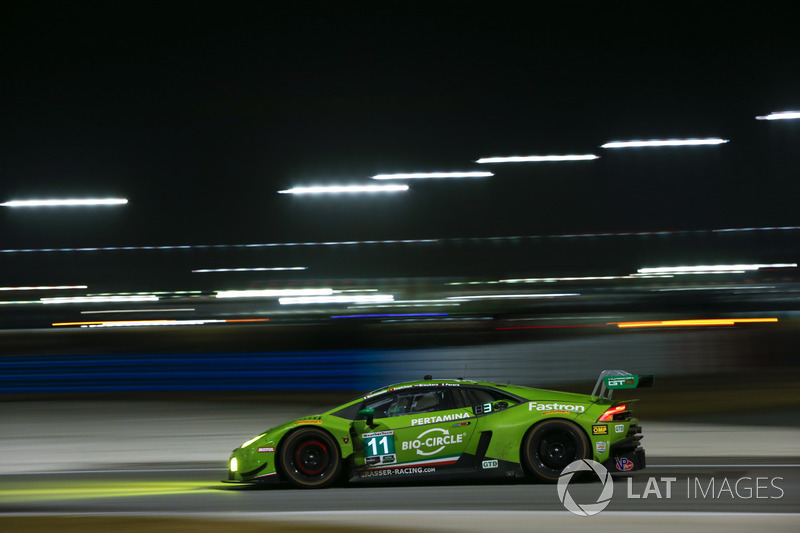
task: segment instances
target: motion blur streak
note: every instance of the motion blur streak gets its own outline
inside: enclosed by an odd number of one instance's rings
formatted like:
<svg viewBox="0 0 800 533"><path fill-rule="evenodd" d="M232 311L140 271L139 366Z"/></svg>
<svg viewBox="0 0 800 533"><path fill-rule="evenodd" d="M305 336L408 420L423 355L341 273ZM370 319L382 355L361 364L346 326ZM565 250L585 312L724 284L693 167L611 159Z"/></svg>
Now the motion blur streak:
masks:
<svg viewBox="0 0 800 533"><path fill-rule="evenodd" d="M0 204L0 206L13 207L49 207L72 206L87 206L110 205L123 205L128 203L128 200L123 198L104 198L100 199L58 199L36 200L18 200L10 201Z"/></svg>
<svg viewBox="0 0 800 533"><path fill-rule="evenodd" d="M599 156L592 154L584 154L580 155L558 155L536 156L516 156L494 157L490 157L478 159L476 162L481 164L492 163L522 162L549 162L572 161L577 161L594 160L599 159Z"/></svg>
<svg viewBox="0 0 800 533"><path fill-rule="evenodd" d="M539 326L524 326L502 327L494 328L497 330L508 330L531 329L549 329L572 328L601 328L609 326L607 325L602 324L598 325L561 325Z"/></svg>
<svg viewBox="0 0 800 533"><path fill-rule="evenodd" d="M72 322L52 323L53 327L68 326L95 327L123 327L146 326L165 326L188 325L200 325L220 323L266 322L270 320L266 318L260 318L256 319L219 319L175 320L171 319L159 320L142 320L120 321L98 321Z"/></svg>
<svg viewBox="0 0 800 533"><path fill-rule="evenodd" d="M63 297L41 298L42 304L59 304L82 303L97 303L120 302L156 301L160 299L154 295L137 295L121 296L96 296L74 297Z"/></svg>
<svg viewBox="0 0 800 533"><path fill-rule="evenodd" d="M256 272L279 271L298 271L307 270L307 267L301 267L297 266L295 267L269 267L237 268L202 269L198 269L192 270L192 273L216 273L239 272Z"/></svg>
<svg viewBox="0 0 800 533"><path fill-rule="evenodd" d="M30 286L8 287L0 287L0 291L20 291L43 290L61 290L82 289L86 289L89 287L85 285L59 285L55 286Z"/></svg>
<svg viewBox="0 0 800 533"><path fill-rule="evenodd" d="M108 310L86 311L81 311L81 314L104 314L127 313L138 313L161 312L191 312L195 311L195 308L163 308L161 309L124 309Z"/></svg>
<svg viewBox="0 0 800 533"><path fill-rule="evenodd" d="M329 288L323 288L321 289L275 289L253 290L242 290L220 291L216 293L216 298L265 298L291 296L324 296L333 294L333 290Z"/></svg>
<svg viewBox="0 0 800 533"><path fill-rule="evenodd" d="M321 186L295 187L290 189L278 191L281 194L296 194L300 195L307 194L326 194L349 193L360 193L365 192L369 193L378 192L399 192L406 191L410 188L406 185L353 185L351 186Z"/></svg>
<svg viewBox="0 0 800 533"><path fill-rule="evenodd" d="M800 231L800 226L769 226L759 227L704 229L702 230L610 232L561 234L525 235L517 235L486 237L456 238L368 240L351 241L287 242L236 244L174 245L150 246L120 246L108 247L0 249L0 253L10 253L88 252L107 251L150 251L173 250L225 249L279 247L300 247L390 244L435 244L468 242L479 242L558 239L563 238L584 238L589 239L628 236L641 236L700 235L712 233L737 233L787 231Z"/></svg>
<svg viewBox="0 0 800 533"><path fill-rule="evenodd" d="M773 120L796 119L800 119L800 112L796 111L786 111L782 112L774 112L768 115L764 116L757 116L756 119L759 120Z"/></svg>
<svg viewBox="0 0 800 533"><path fill-rule="evenodd" d="M383 303L393 301L394 295L385 295L377 294L375 295L352 295L312 296L288 297L279 299L279 304L284 305L309 304L344 303Z"/></svg>
<svg viewBox="0 0 800 533"><path fill-rule="evenodd" d="M466 300L489 299L521 299L544 298L566 297L573 296L580 296L580 293L552 293L548 294L501 294L479 295L471 295L448 297L447 300Z"/></svg>
<svg viewBox="0 0 800 533"><path fill-rule="evenodd" d="M798 263L775 263L771 264L743 264L721 265L709 265L689 266L667 267L641 268L636 271L642 274L655 274L668 273L673 274L696 273L708 273L719 272L730 273L757 270L767 268L796 268Z"/></svg>
<svg viewBox="0 0 800 533"><path fill-rule="evenodd" d="M751 319L702 319L680 320L656 321L630 322L608 323L612 325L615 324L620 328L666 327L714 326L731 326L740 323L761 323L778 322L778 318L755 318Z"/></svg>
<svg viewBox="0 0 800 533"><path fill-rule="evenodd" d="M0 502L6 503L45 500L53 500L142 496L211 492L215 489L208 488L208 483L185 481L112 481L54 482L45 488L21 486L10 489L0 490Z"/></svg>
<svg viewBox="0 0 800 533"><path fill-rule="evenodd" d="M616 148L639 147L661 147L684 146L715 145L728 143L729 140L718 138L709 138L705 139L679 139L657 140L614 141L601 145L601 148Z"/></svg>
<svg viewBox="0 0 800 533"><path fill-rule="evenodd" d="M476 171L472 171L470 172L431 172L409 173L385 174L379 174L372 177L372 179L379 180L410 179L428 179L451 178L463 178L486 177L490 177L494 175L492 172Z"/></svg>
<svg viewBox="0 0 800 533"><path fill-rule="evenodd" d="M395 314L370 314L348 315L331 316L332 319L355 318L377 318L400 317L415 317L438 316L450 316L446 313L399 313Z"/></svg>

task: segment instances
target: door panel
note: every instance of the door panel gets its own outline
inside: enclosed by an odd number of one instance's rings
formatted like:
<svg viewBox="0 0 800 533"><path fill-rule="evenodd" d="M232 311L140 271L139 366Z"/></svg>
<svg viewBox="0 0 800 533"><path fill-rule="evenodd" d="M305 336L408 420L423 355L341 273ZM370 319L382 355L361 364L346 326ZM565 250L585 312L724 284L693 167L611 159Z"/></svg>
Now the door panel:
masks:
<svg viewBox="0 0 800 533"><path fill-rule="evenodd" d="M475 429L474 418L470 409L454 407L450 390L431 389L389 394L376 398L374 402L365 401L365 407L375 409L374 425L368 426L365 420L355 420L356 445L355 466L359 468L387 468L393 465L397 467L427 467L425 473L433 473L437 466L451 465L456 462L466 448Z"/></svg>

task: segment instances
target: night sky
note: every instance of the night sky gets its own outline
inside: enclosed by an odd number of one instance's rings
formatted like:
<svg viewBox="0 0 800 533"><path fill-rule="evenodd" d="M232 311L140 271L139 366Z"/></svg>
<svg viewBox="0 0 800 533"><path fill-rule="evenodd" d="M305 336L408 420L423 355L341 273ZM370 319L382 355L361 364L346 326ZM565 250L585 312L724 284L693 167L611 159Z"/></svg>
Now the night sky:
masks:
<svg viewBox="0 0 800 533"><path fill-rule="evenodd" d="M0 201L48 197L119 196L130 200L125 207L35 210L0 209L0 248L271 242L527 235L606 231L700 229L798 224L800 126L790 121L756 121L754 116L800 108L800 9L794 2L530 2L523 8L516 2L127 2L4 2L0 10L0 123ZM351 197L293 197L276 192L297 185L366 183L376 173L490 169L495 177L465 180L415 181L407 193ZM606 141L674 137L722 137L732 142L715 147L621 150L600 149ZM480 156L570 154L600 154L595 162L477 165Z"/></svg>

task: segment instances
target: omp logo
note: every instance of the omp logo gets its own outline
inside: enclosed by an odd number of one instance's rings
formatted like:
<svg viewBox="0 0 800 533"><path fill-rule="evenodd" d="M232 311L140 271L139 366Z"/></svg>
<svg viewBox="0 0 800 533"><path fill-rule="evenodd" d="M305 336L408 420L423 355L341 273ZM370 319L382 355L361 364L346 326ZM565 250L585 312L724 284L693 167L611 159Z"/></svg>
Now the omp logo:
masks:
<svg viewBox="0 0 800 533"><path fill-rule="evenodd" d="M401 449L406 450L415 449L418 455L427 456L433 455L442 451L447 445L461 443L465 434L463 433L455 435L451 435L448 430L441 428L432 428L421 433L415 440L402 442ZM440 433L440 435L428 435L432 433Z"/></svg>
<svg viewBox="0 0 800 533"><path fill-rule="evenodd" d="M549 403L529 402L529 411L554 411L569 412L582 413L585 411L585 407L580 405Z"/></svg>
<svg viewBox="0 0 800 533"><path fill-rule="evenodd" d="M557 490L559 498L565 508L574 514L581 516L591 516L599 513L607 507L613 495L613 481L609 473L601 464L589 459L585 459L572 462L561 472L557 485ZM571 480L575 473L581 471L593 471L599 478L602 484L602 492L598 497L596 502L585 504L578 504L572 497L569 492L568 487Z"/></svg>

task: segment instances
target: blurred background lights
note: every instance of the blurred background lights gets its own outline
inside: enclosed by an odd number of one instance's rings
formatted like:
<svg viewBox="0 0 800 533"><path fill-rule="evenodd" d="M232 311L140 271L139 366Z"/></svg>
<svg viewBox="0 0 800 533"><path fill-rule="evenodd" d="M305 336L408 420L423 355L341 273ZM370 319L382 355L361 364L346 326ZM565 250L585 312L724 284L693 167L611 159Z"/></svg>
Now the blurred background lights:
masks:
<svg viewBox="0 0 800 533"><path fill-rule="evenodd" d="M278 302L282 305L313 304L342 303L383 303L393 301L394 295L378 294L372 294L370 295L342 295L320 296L310 296L290 297L280 298Z"/></svg>
<svg viewBox="0 0 800 533"><path fill-rule="evenodd" d="M191 271L194 273L217 273L240 272L256 272L279 271L299 271L306 270L308 267L301 267L298 266L294 267L265 267L243 268L230 268L208 269L197 269Z"/></svg>
<svg viewBox="0 0 800 533"><path fill-rule="evenodd" d="M599 159L599 156L592 154L584 154L580 155L559 155L533 156L507 156L489 157L478 159L476 163L484 164L489 163L527 162L548 162L571 161L582 161Z"/></svg>
<svg viewBox="0 0 800 533"><path fill-rule="evenodd" d="M773 112L768 115L764 116L757 116L756 119L759 120L777 120L796 119L800 119L800 111L784 111L782 112Z"/></svg>
<svg viewBox="0 0 800 533"><path fill-rule="evenodd" d="M320 288L316 289L275 289L253 290L238 290L218 291L215 298L263 298L289 296L324 296L333 294L333 289L327 288Z"/></svg>
<svg viewBox="0 0 800 533"><path fill-rule="evenodd" d="M4 202L0 206L11 207L49 207L72 206L92 206L115 205L123 205L128 203L128 200L123 198L97 198L95 199L52 199L30 200L15 200Z"/></svg>
<svg viewBox="0 0 800 533"><path fill-rule="evenodd" d="M294 187L289 189L278 191L281 194L295 194L299 195L310 194L366 193L381 192L398 192L407 191L409 187L406 185L338 185L336 186L316 186Z"/></svg>
<svg viewBox="0 0 800 533"><path fill-rule="evenodd" d="M409 173L383 174L379 174L372 177L372 179L379 180L391 180L414 179L465 178L486 177L490 177L494 175L492 172L480 171L469 171L465 172L431 172Z"/></svg>
<svg viewBox="0 0 800 533"><path fill-rule="evenodd" d="M22 286L0 287L0 291L21 291L44 290L61 290L84 289L89 288L85 285L55 285L51 286Z"/></svg>
<svg viewBox="0 0 800 533"><path fill-rule="evenodd" d="M766 268L797 268L797 263L775 263L771 264L742 264L720 265L679 266L675 267L663 267L641 268L636 271L642 274L680 274L703 273L732 273L750 271Z"/></svg>
<svg viewBox="0 0 800 533"><path fill-rule="evenodd" d="M639 147L659 147L682 146L715 145L727 143L730 141L719 138L708 138L704 139L670 139L658 140L659 139L650 140L614 141L603 144L600 148L616 148Z"/></svg>
<svg viewBox="0 0 800 533"><path fill-rule="evenodd" d="M111 296L94 296L72 297L59 297L41 298L42 304L59 304L82 303L96 303L119 302L150 302L159 300L158 296L154 295L123 295Z"/></svg>

